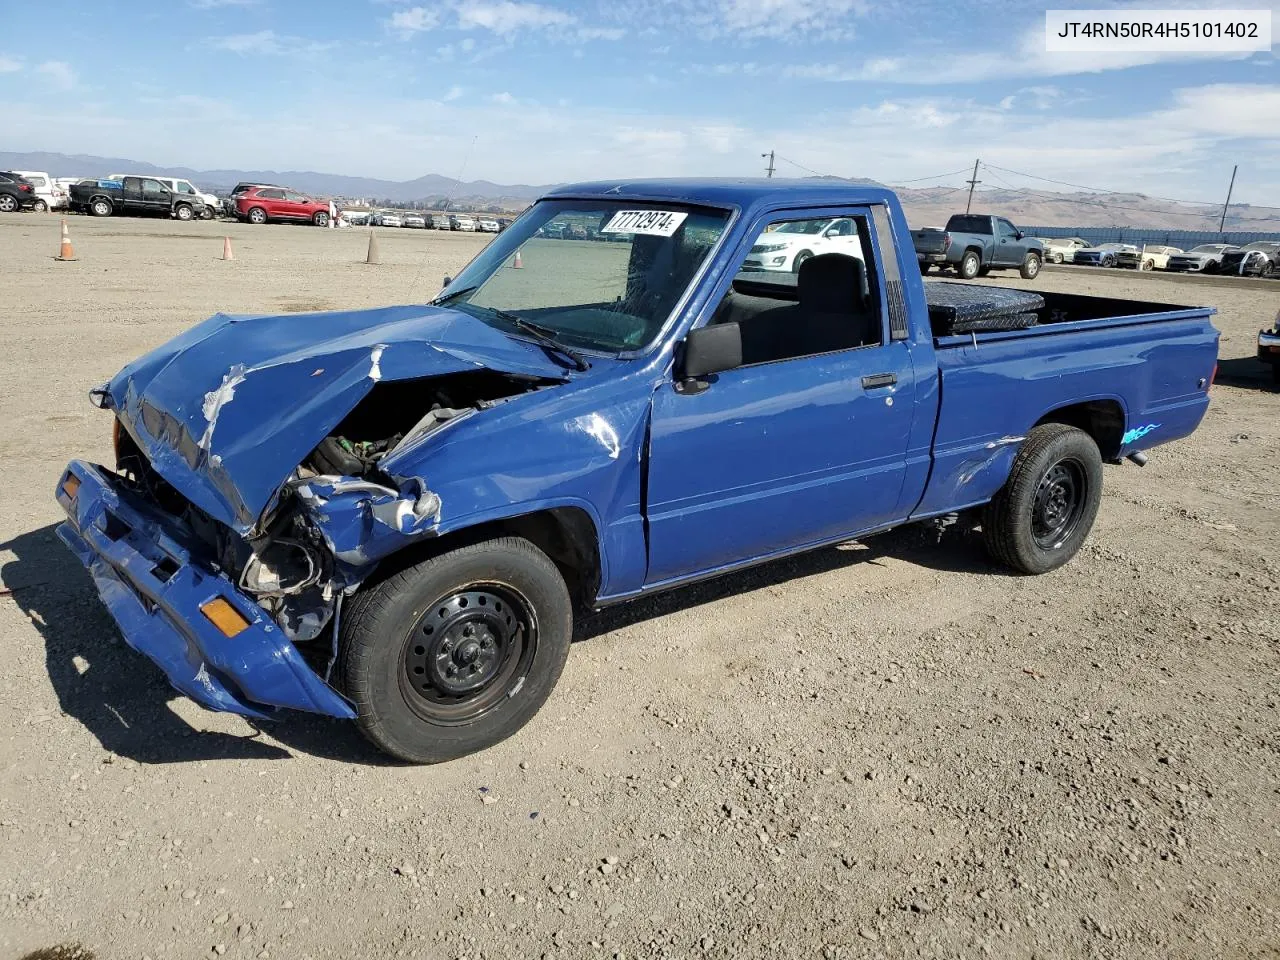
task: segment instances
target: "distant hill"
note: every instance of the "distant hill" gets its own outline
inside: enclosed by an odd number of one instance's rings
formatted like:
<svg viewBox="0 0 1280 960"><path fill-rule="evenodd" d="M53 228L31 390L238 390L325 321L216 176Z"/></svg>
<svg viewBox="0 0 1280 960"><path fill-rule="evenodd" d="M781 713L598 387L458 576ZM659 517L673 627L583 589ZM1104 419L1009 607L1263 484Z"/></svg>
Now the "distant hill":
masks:
<svg viewBox="0 0 1280 960"><path fill-rule="evenodd" d="M483 180L458 183L452 178L432 173L406 182L305 171L229 170L198 170L182 167L161 167L141 161L47 152L0 152L0 169L46 170L55 176L98 176L111 172L153 173L184 177L213 192L227 191L239 181L259 181L284 184L317 195L368 199L378 202L440 201L450 196L457 208L518 210L550 189L551 185L499 184ZM974 194L974 210L997 213L1023 225L1076 227L1099 226L1148 227L1175 230L1217 230L1222 207L1183 204L1149 198L1140 194L1061 193L1045 190L983 189ZM967 191L961 188L897 188L912 226L941 226L952 213L963 211ZM1280 232L1280 208L1232 204L1226 222L1227 231ZM878 185L876 180L846 177L848 183Z"/></svg>

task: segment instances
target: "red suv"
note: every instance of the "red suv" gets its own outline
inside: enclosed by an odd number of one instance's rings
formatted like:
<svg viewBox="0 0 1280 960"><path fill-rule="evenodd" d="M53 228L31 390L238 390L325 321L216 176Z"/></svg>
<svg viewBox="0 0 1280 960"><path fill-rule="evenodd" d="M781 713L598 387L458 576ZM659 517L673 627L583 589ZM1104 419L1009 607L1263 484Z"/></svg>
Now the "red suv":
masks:
<svg viewBox="0 0 1280 960"><path fill-rule="evenodd" d="M254 186L234 194L236 214L239 219L258 224L274 221L306 221L322 227L329 226L329 201L320 201L286 188L270 186Z"/></svg>

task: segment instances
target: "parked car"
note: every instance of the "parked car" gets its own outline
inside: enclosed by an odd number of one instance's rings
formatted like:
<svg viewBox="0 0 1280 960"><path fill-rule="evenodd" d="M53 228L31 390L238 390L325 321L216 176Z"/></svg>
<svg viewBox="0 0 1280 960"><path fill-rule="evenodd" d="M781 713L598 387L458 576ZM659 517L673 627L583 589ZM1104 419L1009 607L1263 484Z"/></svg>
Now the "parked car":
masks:
<svg viewBox="0 0 1280 960"><path fill-rule="evenodd" d="M378 212L375 216L373 221L374 225L386 227L400 227L402 223L401 215L397 212L388 210Z"/></svg>
<svg viewBox="0 0 1280 960"><path fill-rule="evenodd" d="M32 208L37 198L34 186L24 178L12 171L0 171L0 212L8 213Z"/></svg>
<svg viewBox="0 0 1280 960"><path fill-rule="evenodd" d="M1138 249L1135 245L1117 242L1110 242L1077 250L1074 254L1072 262L1079 265L1107 267L1116 267L1119 253L1137 253Z"/></svg>
<svg viewBox="0 0 1280 960"><path fill-rule="evenodd" d="M1222 274L1254 275L1266 278L1280 273L1280 242L1270 241L1255 241L1223 254L1220 270Z"/></svg>
<svg viewBox="0 0 1280 960"><path fill-rule="evenodd" d="M1075 251L1087 248L1089 245L1087 241L1077 237L1069 238L1039 238L1045 252L1045 260L1055 264L1072 263Z"/></svg>
<svg viewBox="0 0 1280 960"><path fill-rule="evenodd" d="M1170 256L1184 252L1179 248L1161 245L1144 245L1138 250L1131 251L1125 250L1119 251L1116 255L1115 266L1119 268L1132 269L1139 269L1145 271L1158 269L1162 270L1166 269Z"/></svg>
<svg viewBox="0 0 1280 960"><path fill-rule="evenodd" d="M163 176L153 177L168 187L174 194L192 197L197 197L203 201L205 205L204 219L212 219L221 213L223 208L221 199L215 195L201 191L197 188L188 179ZM113 173L108 175L108 179L122 180L127 174Z"/></svg>
<svg viewBox="0 0 1280 960"><path fill-rule="evenodd" d="M1270 328L1259 331L1257 353L1258 359L1270 366L1273 383L1280 387L1280 312L1278 312Z"/></svg>
<svg viewBox="0 0 1280 960"><path fill-rule="evenodd" d="M236 217L240 220L256 224L262 224L273 221L309 222L321 227L327 227L330 219L330 203L326 200L315 199L287 188L275 187L250 187L235 194Z"/></svg>
<svg viewBox="0 0 1280 960"><path fill-rule="evenodd" d="M744 270L796 273L805 261L823 253L838 252L862 259L860 241L851 218L824 218L809 220L797 220L789 221L768 232L761 234L751 248L744 262Z"/></svg>
<svg viewBox="0 0 1280 960"><path fill-rule="evenodd" d="M974 214L958 214L950 217L945 228L941 231L931 228L912 232L912 237L920 273L927 273L934 265L942 269L951 265L964 280L986 275L993 269L1018 269L1023 278L1032 279L1038 275L1045 252L1039 241L1027 237L1009 220L998 216Z"/></svg>
<svg viewBox="0 0 1280 960"><path fill-rule="evenodd" d="M1232 244L1213 243L1198 245L1187 251L1171 256L1165 269L1171 272L1188 272L1217 273L1221 265L1222 256L1227 252L1240 249Z"/></svg>
<svg viewBox="0 0 1280 960"><path fill-rule="evenodd" d="M451 229L458 231L473 232L476 230L476 224L474 219L468 215L455 215L451 217Z"/></svg>
<svg viewBox="0 0 1280 960"><path fill-rule="evenodd" d="M451 221L449 216L445 214L435 214L430 217L430 224L433 229L440 230L451 230L452 226Z"/></svg>
<svg viewBox="0 0 1280 960"><path fill-rule="evenodd" d="M115 215L162 215L185 221L196 219L204 216L205 204L199 197L176 193L154 177L127 176L121 179L85 180L71 186L70 208L100 217Z"/></svg>
<svg viewBox="0 0 1280 960"><path fill-rule="evenodd" d="M499 224L495 219L489 218L481 218L477 220L477 226L480 232L496 233L500 232L500 228Z"/></svg>
<svg viewBox="0 0 1280 960"><path fill-rule="evenodd" d="M538 711L562 673L578 613L917 520L977 510L991 556L1024 575L1057 569L1080 551L1101 506L1105 467L1192 433L1205 415L1219 347L1209 308L1170 307L1083 295L922 281L898 199L891 191L844 182L633 181L570 185L550 192L480 254L429 304L244 319L220 313L130 364L90 395L114 416L114 465L73 460L57 479L56 498L68 517L57 533L84 564L129 645L154 660L176 688L207 707L259 717L282 707L353 719L378 747L405 760L430 763L464 755L512 735ZM854 220L864 259L828 252L804 262L795 280L738 269L768 226L836 217ZM598 219L603 232L624 235L625 268L585 243L509 268L515 253L554 217Z"/></svg>
<svg viewBox="0 0 1280 960"><path fill-rule="evenodd" d="M407 228L426 229L426 220L421 214L415 213L407 213L402 218L402 225Z"/></svg>
<svg viewBox="0 0 1280 960"><path fill-rule="evenodd" d="M66 209L69 203L69 196L66 190L58 185L47 172L15 170L11 172L24 179L32 185L35 197L31 208L36 212L45 212L51 210Z"/></svg>
<svg viewBox="0 0 1280 960"><path fill-rule="evenodd" d="M361 226L369 224L371 217L371 211L344 210L340 212L339 218L346 221L353 226Z"/></svg>

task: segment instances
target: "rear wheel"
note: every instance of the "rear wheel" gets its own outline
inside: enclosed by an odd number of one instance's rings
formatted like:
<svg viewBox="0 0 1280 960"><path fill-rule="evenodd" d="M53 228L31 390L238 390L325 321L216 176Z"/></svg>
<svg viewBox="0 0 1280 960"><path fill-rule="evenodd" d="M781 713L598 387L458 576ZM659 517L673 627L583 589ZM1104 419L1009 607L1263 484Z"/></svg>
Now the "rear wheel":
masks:
<svg viewBox="0 0 1280 960"><path fill-rule="evenodd" d="M978 276L981 265L979 256L976 251L969 250L965 252L957 268L957 271L960 277L967 280L971 280Z"/></svg>
<svg viewBox="0 0 1280 960"><path fill-rule="evenodd" d="M568 589L555 564L527 539L510 537L462 547L410 566L356 596L342 622L341 684L357 708L359 729L382 750L409 762L432 763L461 757L500 742L523 727L546 700L559 677L567 657L572 630L572 607Z"/></svg>
<svg viewBox="0 0 1280 960"><path fill-rule="evenodd" d="M1067 563L1079 550L1094 523L1100 503L1102 483L1102 461L1096 442L1081 429L1061 424L1044 424L1031 431L1015 458L1007 481L984 511L983 538L992 557L1021 573L1042 574Z"/></svg>
<svg viewBox="0 0 1280 960"><path fill-rule="evenodd" d="M1264 262L1259 269L1259 277L1264 278L1270 277L1275 272L1274 267L1270 262Z"/></svg>
<svg viewBox="0 0 1280 960"><path fill-rule="evenodd" d="M1051 261L1055 264L1062 264L1064 261L1064 254L1059 252L1051 255Z"/></svg>
<svg viewBox="0 0 1280 960"><path fill-rule="evenodd" d="M260 207L253 207L248 212L248 221L254 224L263 224L267 222L267 215L265 210Z"/></svg>
<svg viewBox="0 0 1280 960"><path fill-rule="evenodd" d="M1154 261L1150 259L1144 259L1139 266L1142 271L1150 271L1154 269Z"/></svg>
<svg viewBox="0 0 1280 960"><path fill-rule="evenodd" d="M111 215L113 208L111 202L104 198L97 198L92 201L90 205L90 211L93 216L104 217Z"/></svg>
<svg viewBox="0 0 1280 960"><path fill-rule="evenodd" d="M1020 276L1025 279L1034 279L1040 271L1041 267L1041 259L1039 255L1035 253L1028 253L1020 269Z"/></svg>
<svg viewBox="0 0 1280 960"><path fill-rule="evenodd" d="M0 193L0 212L9 213L14 212L19 209L19 204L16 198L9 194L5 193Z"/></svg>
<svg viewBox="0 0 1280 960"><path fill-rule="evenodd" d="M41 213L47 212L48 208L47 203L42 199L38 199L34 201L32 208L34 212Z"/></svg>

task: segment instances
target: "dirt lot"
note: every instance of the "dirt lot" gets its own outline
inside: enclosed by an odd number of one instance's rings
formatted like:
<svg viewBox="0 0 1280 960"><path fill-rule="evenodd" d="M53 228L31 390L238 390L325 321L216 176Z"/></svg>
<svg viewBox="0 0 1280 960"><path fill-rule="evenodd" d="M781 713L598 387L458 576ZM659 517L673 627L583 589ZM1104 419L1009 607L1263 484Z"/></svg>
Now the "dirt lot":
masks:
<svg viewBox="0 0 1280 960"><path fill-rule="evenodd" d="M1046 270L1034 287L1218 306L1223 362L1208 419L1192 439L1154 451L1148 468L1110 467L1099 525L1077 561L1046 578L1015 578L990 567L972 533L905 530L608 612L584 624L557 693L521 735L482 755L431 769L385 764L348 725L296 715L262 728L174 697L155 669L122 645L82 569L54 538L53 482L69 457L109 458L109 417L89 405L85 392L135 356L213 312L299 310L422 301L481 246L483 238L402 230L381 231L382 266L364 266L365 232L72 218L78 263L56 263L56 218L0 217L0 257L6 265L0 372L6 493L0 499L0 656L0 960L71 942L105 958L798 957L1280 958L1280 488L1280 401L1251 357L1255 330L1280 307L1280 286L1179 283L1099 271ZM237 261L218 261L224 232L234 239Z"/></svg>

